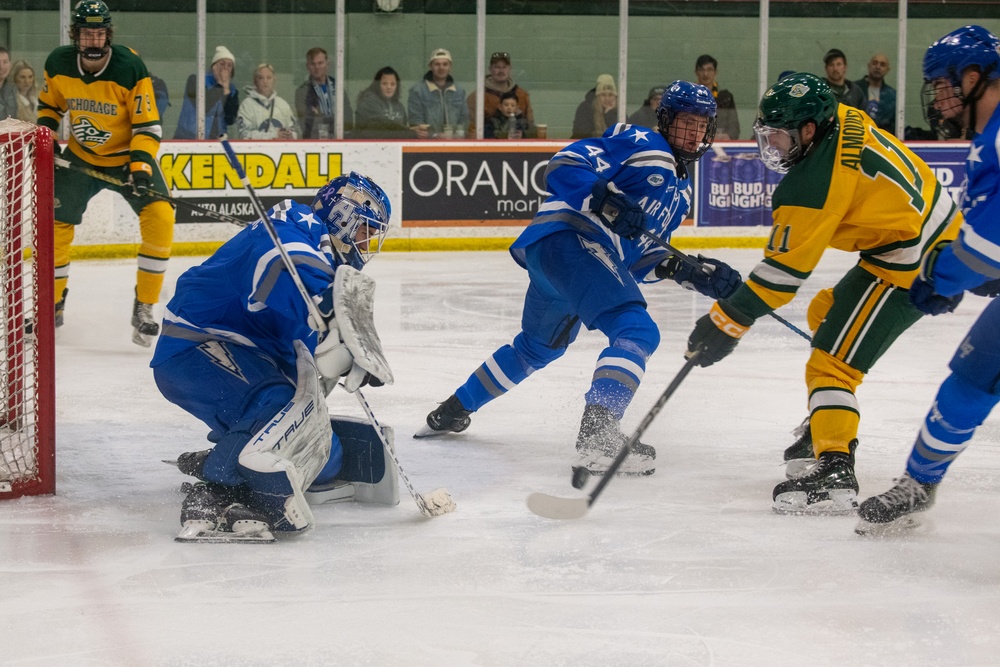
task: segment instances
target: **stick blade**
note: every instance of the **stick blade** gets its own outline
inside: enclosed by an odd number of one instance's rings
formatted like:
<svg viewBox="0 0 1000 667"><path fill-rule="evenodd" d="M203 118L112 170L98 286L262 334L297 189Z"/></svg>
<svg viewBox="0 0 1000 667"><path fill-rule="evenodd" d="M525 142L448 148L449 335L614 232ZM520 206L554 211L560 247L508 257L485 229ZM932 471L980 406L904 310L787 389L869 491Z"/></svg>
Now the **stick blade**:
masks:
<svg viewBox="0 0 1000 667"><path fill-rule="evenodd" d="M419 495L420 501L418 505L422 514L428 518L441 515L455 511L458 507L446 488L440 488L433 491Z"/></svg>
<svg viewBox="0 0 1000 667"><path fill-rule="evenodd" d="M548 495L543 493L535 492L528 496L526 503L530 511L539 516L550 519L563 520L578 519L583 517L589 509L590 504L588 498L565 498Z"/></svg>

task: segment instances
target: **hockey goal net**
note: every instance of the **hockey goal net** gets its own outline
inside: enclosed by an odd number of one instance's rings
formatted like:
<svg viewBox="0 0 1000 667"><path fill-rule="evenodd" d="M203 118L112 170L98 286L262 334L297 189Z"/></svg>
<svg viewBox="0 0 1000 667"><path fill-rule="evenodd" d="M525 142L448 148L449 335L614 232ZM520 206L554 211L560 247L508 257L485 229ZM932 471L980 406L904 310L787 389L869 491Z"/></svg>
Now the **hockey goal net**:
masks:
<svg viewBox="0 0 1000 667"><path fill-rule="evenodd" d="M55 493L55 470L53 252L53 149L48 129L12 119L0 121L0 288L0 339L4 348L0 360L0 499Z"/></svg>

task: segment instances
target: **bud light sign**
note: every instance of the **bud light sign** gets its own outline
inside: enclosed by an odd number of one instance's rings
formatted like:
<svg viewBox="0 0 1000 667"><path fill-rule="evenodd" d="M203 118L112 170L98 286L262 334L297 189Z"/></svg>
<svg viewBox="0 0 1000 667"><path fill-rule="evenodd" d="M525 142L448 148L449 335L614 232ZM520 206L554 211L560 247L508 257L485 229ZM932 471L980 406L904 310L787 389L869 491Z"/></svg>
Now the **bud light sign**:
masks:
<svg viewBox="0 0 1000 667"><path fill-rule="evenodd" d="M771 196L782 176L765 169L756 148L727 147L724 151L711 152L700 160L699 215L698 226L771 226Z"/></svg>

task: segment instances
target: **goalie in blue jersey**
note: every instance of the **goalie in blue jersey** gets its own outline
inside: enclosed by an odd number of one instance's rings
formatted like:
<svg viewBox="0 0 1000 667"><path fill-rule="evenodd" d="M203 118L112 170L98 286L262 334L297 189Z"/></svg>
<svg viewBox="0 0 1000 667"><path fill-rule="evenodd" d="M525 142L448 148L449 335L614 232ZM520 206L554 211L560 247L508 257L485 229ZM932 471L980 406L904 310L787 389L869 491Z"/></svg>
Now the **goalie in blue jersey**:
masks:
<svg viewBox="0 0 1000 667"><path fill-rule="evenodd" d="M930 46L923 61L925 114L933 127L944 122L959 122L972 140L966 163L966 180L961 203L965 220L957 239L928 254L909 292L911 303L926 314L936 315L953 311L966 292L995 299L1000 293L1000 82L1000 39L981 26L972 25L953 30ZM863 535L878 535L909 531L922 525L918 514L933 507L937 488L952 462L959 456L1000 398L1000 302L993 300L979 316L949 364L951 372L939 390L914 443L903 474L889 491L865 500L859 507L860 520L855 531Z"/></svg>
<svg viewBox="0 0 1000 667"><path fill-rule="evenodd" d="M177 281L175 297L166 306L162 331L151 363L156 384L165 398L209 425L212 449L182 454L177 461L180 470L199 479L182 504L180 541L274 540L272 531L300 531L313 523L307 495L312 484L357 474L358 442L372 445L362 458L383 460L381 441L358 424L346 426L353 450L333 431L324 396L342 377L349 392L369 383L375 386L392 380L370 317L374 282L358 273L380 247L390 218L390 202L380 187L362 175L353 173L334 179L319 190L311 206L285 199L267 212L277 236L323 323L317 322L263 222L258 220L237 234L205 262L186 271ZM381 469L382 476L398 503L394 471Z"/></svg>
<svg viewBox="0 0 1000 667"><path fill-rule="evenodd" d="M638 283L670 278L713 298L725 297L741 283L739 274L720 260L701 259L708 271L695 271L644 235L647 230L665 238L682 223L691 205L691 183L687 168L711 147L716 127L716 103L710 91L701 85L676 80L665 90L656 110L657 130L623 123L608 129L603 136L574 142L553 155L544 174L549 195L532 221L509 249L515 261L528 271L530 282L524 301L521 332L508 344L495 351L455 393L430 413L417 437L462 432L470 425L470 415L564 354L583 326L606 334L609 343L599 356L589 389L576 446L578 460L574 468L602 475L626 440L619 424L642 379L646 363L659 344L660 332L648 313ZM655 471L655 448L638 442L618 472L628 475L649 475Z"/></svg>

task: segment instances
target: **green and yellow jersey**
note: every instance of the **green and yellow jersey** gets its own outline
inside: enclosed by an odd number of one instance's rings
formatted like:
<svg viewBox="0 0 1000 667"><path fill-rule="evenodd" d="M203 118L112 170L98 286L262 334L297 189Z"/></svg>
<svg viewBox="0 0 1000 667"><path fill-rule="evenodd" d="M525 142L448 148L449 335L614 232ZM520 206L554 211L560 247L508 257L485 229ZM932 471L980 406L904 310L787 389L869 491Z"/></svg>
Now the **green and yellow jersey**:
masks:
<svg viewBox="0 0 1000 667"><path fill-rule="evenodd" d="M862 267L896 287L908 288L917 274L922 256L938 241L955 239L961 224L961 214L930 168L894 136L879 129L865 113L840 103L835 126L820 139L807 157L790 169L772 196L773 224L763 260L727 302L741 312L755 319L789 302L819 262L827 247L860 254Z"/></svg>
<svg viewBox="0 0 1000 667"><path fill-rule="evenodd" d="M141 58L128 47L111 45L111 55L105 68L96 74L86 72L80 67L75 46L67 45L55 49L46 60L43 89L39 95L38 123L56 132L64 114L68 114L71 133L68 145L70 151L89 164L100 167L115 167L132 163L131 171L143 170L152 173L162 134L159 115L149 74Z"/></svg>

